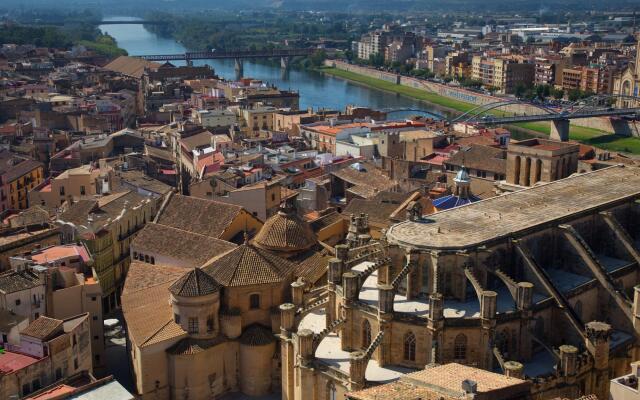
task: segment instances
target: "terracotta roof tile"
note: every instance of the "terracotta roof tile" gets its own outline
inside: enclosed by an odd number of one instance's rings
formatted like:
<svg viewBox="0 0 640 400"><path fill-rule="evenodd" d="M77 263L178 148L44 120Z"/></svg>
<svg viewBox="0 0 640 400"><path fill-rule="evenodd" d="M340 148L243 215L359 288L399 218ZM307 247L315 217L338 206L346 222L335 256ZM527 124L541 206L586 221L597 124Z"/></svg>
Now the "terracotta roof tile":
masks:
<svg viewBox="0 0 640 400"><path fill-rule="evenodd" d="M445 163L446 164L460 166L464 166L469 169L476 169L486 171L494 172L502 174L506 174L506 151L501 149L482 145L471 145L470 147L461 149L461 150L450 157Z"/></svg>
<svg viewBox="0 0 640 400"><path fill-rule="evenodd" d="M216 281L226 287L233 287L249 285L276 283L281 282L290 277L296 267L294 263L259 248L257 248L250 244L243 244L230 252L214 260L207 265L203 266L203 270L213 277Z"/></svg>
<svg viewBox="0 0 640 400"><path fill-rule="evenodd" d="M41 316L35 320L26 328L21 332L21 334L45 341L54 335L58 331L60 331L63 326L64 321L47 317Z"/></svg>
<svg viewBox="0 0 640 400"><path fill-rule="evenodd" d="M261 248L272 250L281 250L285 251L292 250L304 250L309 248L315 244L317 240L312 230L307 222L297 215L294 207L285 204L276 214L268 219L256 236L254 240L255 245Z"/></svg>
<svg viewBox="0 0 640 400"><path fill-rule="evenodd" d="M133 344L142 347L162 341L186 335L185 331L178 325L173 322L173 314L169 299L169 286L183 275L185 270L181 268L147 264L133 261L130 265L121 300L123 313L127 323L129 337Z"/></svg>
<svg viewBox="0 0 640 400"><path fill-rule="evenodd" d="M314 284L327 272L328 262L332 255L324 254L316 249L312 249L304 253L289 260L297 264L294 274L294 278L303 278L306 282Z"/></svg>
<svg viewBox="0 0 640 400"><path fill-rule="evenodd" d="M39 285L40 281L38 275L30 271L8 271L0 274L0 292L7 293L12 293L18 291L31 289Z"/></svg>
<svg viewBox="0 0 640 400"><path fill-rule="evenodd" d="M147 223L134 239L132 243L133 248L143 253L162 255L175 259L187 264L191 268L200 266L214 257L225 253L236 247L235 244L208 236L179 229L170 226L153 223Z"/></svg>
<svg viewBox="0 0 640 400"><path fill-rule="evenodd" d="M225 203L179 195L173 195L157 220L157 223L186 231L203 235L215 238L220 238L235 218L240 214L242 207Z"/></svg>
<svg viewBox="0 0 640 400"><path fill-rule="evenodd" d="M265 345L271 343L275 341L275 336L270 329L267 328L258 324L254 324L244 329L242 334L240 338L240 342L245 345L252 346L260 346Z"/></svg>
<svg viewBox="0 0 640 400"><path fill-rule="evenodd" d="M169 291L176 296L187 297L196 297L209 295L219 291L221 286L215 279L198 268L195 268L184 275L169 287Z"/></svg>

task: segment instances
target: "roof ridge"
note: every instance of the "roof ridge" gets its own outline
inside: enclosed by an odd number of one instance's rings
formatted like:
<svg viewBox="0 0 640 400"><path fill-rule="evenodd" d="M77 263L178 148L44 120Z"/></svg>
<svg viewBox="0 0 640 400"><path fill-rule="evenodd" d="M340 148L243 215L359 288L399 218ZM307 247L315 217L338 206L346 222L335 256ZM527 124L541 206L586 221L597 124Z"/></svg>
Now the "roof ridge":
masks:
<svg viewBox="0 0 640 400"><path fill-rule="evenodd" d="M173 322L173 319L169 319L168 321L154 332L139 345L138 347L141 347L159 334L169 323Z"/></svg>

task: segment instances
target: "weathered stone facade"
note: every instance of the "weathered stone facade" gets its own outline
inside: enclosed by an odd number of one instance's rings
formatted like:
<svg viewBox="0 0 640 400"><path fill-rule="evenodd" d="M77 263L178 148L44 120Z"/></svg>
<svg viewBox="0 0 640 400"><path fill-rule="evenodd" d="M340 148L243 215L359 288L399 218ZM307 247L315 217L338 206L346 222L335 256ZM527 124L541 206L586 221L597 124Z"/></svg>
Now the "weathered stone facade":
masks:
<svg viewBox="0 0 640 400"><path fill-rule="evenodd" d="M293 303L281 305L282 399L289 400L341 398L345 393L391 380L429 364L460 363L531 380L531 397L537 399L595 394L606 399L610 377L621 375L636 356L640 313L639 264L640 170L618 166L569 178L393 225L380 242L336 247L336 257L329 262L327 286L311 295L293 297Z"/></svg>

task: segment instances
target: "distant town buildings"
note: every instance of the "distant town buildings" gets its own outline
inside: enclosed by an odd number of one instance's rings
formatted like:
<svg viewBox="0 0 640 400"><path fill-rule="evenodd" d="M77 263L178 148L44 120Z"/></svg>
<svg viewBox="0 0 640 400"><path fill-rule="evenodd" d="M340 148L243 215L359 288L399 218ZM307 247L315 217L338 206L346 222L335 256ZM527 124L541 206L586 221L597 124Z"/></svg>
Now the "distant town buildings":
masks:
<svg viewBox="0 0 640 400"><path fill-rule="evenodd" d="M419 14L344 23L345 33L353 40L350 50L338 53L327 45L348 48L348 39L286 39L288 47L311 43L329 55L328 65L442 99L442 107L489 111L475 119L449 119L411 109L374 109L354 103L339 109L301 108L301 93L250 77L223 80L212 67L152 62L128 55L107 60L84 48L54 49L2 43L0 58L0 399L205 399L240 396L281 397L285 400L336 399L618 400L638 398L638 366L640 230L640 169L637 157L584 144L609 140L612 135L575 142L567 136L576 125L637 137L638 125L633 115L583 118L569 122L568 114L597 102L602 110L636 106L640 79L640 44L630 42L631 19L594 19L593 23L540 24L536 18L497 14L480 25L454 14L436 20ZM517 126L496 124L497 116L530 116L532 110L553 114L549 138L527 123Z"/></svg>

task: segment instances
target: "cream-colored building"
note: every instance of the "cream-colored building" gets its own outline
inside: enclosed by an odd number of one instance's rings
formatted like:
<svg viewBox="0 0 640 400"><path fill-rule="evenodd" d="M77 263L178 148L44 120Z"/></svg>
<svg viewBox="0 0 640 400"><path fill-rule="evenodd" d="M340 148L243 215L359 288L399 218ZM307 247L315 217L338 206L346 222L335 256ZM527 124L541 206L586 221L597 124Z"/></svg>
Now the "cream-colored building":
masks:
<svg viewBox="0 0 640 400"><path fill-rule="evenodd" d="M222 109L224 110L192 110L192 118L200 125L206 128L211 128L230 127L237 123L237 117L235 113L231 111Z"/></svg>
<svg viewBox="0 0 640 400"><path fill-rule="evenodd" d="M482 82L483 86L496 88L500 93L513 93L519 85L526 87L533 85L535 74L535 64L509 58L497 57L499 58L489 58L481 56L474 56L472 60L472 68L471 79Z"/></svg>
<svg viewBox="0 0 640 400"><path fill-rule="evenodd" d="M130 355L137 393L142 399L211 398L230 392L240 392L250 396L259 396L279 392L280 374L277 335L280 331L280 315L275 311L278 305L291 300L291 284L296 287L295 298L302 297L306 286L314 283L323 275L327 258L321 253L312 229L295 212L295 208L286 204L277 214L269 218L251 242L247 233L239 246L205 235L209 231L215 231L216 209L201 208L212 213L211 219L201 221L197 210L182 218L183 228L191 227L190 231L169 224L164 210L155 224L148 225L132 245L138 259L131 264L123 295L123 309L131 351ZM145 254L140 258L142 252L153 254L153 260Z"/></svg>
<svg viewBox="0 0 640 400"><path fill-rule="evenodd" d="M264 221L276 213L282 200L282 184L278 181L261 181L254 184L246 185L238 189L224 190L222 194L214 193L210 181L203 181L190 186L190 192L192 196L240 206L262 221Z"/></svg>
<svg viewBox="0 0 640 400"><path fill-rule="evenodd" d="M274 128L274 115L278 110L274 107L263 106L250 109L239 109L240 117L240 128L245 134L251 137L257 136L260 131L272 131Z"/></svg>
<svg viewBox="0 0 640 400"><path fill-rule="evenodd" d="M636 58L634 63L630 63L628 67L619 75L615 76L613 83L613 95L621 96L618 100L618 105L622 107L637 107L639 102L636 98L640 96L640 36L639 34L636 52Z"/></svg>
<svg viewBox="0 0 640 400"><path fill-rule="evenodd" d="M96 168L90 165L84 165L79 167L67 170L61 174L38 186L29 192L29 200L31 205L39 205L51 210L58 208L66 201L72 202L80 198L95 195L109 190L112 172L110 167Z"/></svg>
<svg viewBox="0 0 640 400"><path fill-rule="evenodd" d="M0 357L0 399L24 398L31 393L60 380L82 372L92 372L92 361L90 339L89 314L85 313L61 320L41 316L20 332L19 343L5 343L3 353Z"/></svg>

